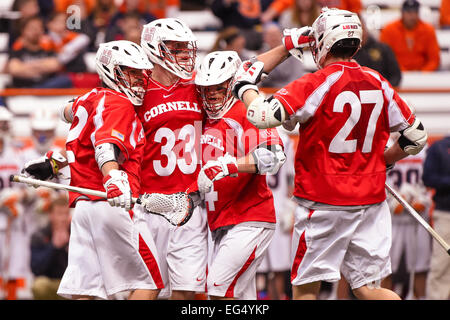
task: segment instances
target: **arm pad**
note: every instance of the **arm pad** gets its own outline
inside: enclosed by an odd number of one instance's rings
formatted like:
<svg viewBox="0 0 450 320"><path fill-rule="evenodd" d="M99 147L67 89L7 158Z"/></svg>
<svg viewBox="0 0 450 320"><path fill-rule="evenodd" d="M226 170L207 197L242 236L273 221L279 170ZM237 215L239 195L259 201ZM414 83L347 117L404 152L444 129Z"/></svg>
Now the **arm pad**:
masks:
<svg viewBox="0 0 450 320"><path fill-rule="evenodd" d="M400 131L401 136L398 140L399 145L404 151L410 155L414 155L420 152L424 147L427 141L427 134L420 120L416 116L416 118L411 126L405 129Z"/></svg>
<svg viewBox="0 0 450 320"><path fill-rule="evenodd" d="M72 123L73 119L73 111L71 107L69 111L70 115L70 119L67 119L65 116L65 110L68 105L65 105L59 108L59 115L61 120L66 123ZM72 100L68 102L70 103L74 101L75 100Z"/></svg>
<svg viewBox="0 0 450 320"><path fill-rule="evenodd" d="M260 96L251 102L247 109L247 119L255 126L260 129L264 129L276 127L282 124L282 122L286 120L287 114L283 106L279 100L271 97L267 100Z"/></svg>
<svg viewBox="0 0 450 320"><path fill-rule="evenodd" d="M104 143L95 147L95 158L99 168L101 170L103 165L107 162L112 161L119 162L120 149L114 144L110 143Z"/></svg>

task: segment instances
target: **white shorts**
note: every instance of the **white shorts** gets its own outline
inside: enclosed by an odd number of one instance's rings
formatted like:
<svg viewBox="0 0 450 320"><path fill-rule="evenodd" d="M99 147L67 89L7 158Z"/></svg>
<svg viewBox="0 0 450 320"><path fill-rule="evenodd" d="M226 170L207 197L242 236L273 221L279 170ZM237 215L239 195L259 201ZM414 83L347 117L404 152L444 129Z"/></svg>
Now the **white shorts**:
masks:
<svg viewBox="0 0 450 320"><path fill-rule="evenodd" d="M209 268L207 284L208 291L208 295L222 297L232 297L242 300L256 300L257 296L256 285L256 271L273 237L274 229L259 227L248 226L239 224L227 230L220 236L215 239L212 259L212 263Z"/></svg>
<svg viewBox="0 0 450 320"><path fill-rule="evenodd" d="M398 271L402 254L405 253L406 265L407 271L422 272L427 272L430 266L431 250L432 242L431 235L412 217L409 219L397 219L398 217L392 215L392 245L390 253L392 264L392 270L394 273ZM401 213L407 215L409 213Z"/></svg>
<svg viewBox="0 0 450 320"><path fill-rule="evenodd" d="M119 207L112 207L105 201L78 201L74 210L71 223L71 232L69 244L68 266L63 276L57 293L61 296L72 299L74 295L85 295L97 297L103 299L112 299L114 294L125 291L140 289L161 289L163 284L160 272L156 247L147 227L145 217L135 210L131 219L129 213Z"/></svg>
<svg viewBox="0 0 450 320"><path fill-rule="evenodd" d="M180 227L176 227L172 225L164 218L158 215L150 214L146 214L148 226L154 239L159 255L160 267L161 273L165 287L160 293L158 298L162 299L166 299L170 297L173 290L201 292L205 292L207 267L208 246L207 237L208 235L207 218L203 211L200 207L196 207L189 221L184 225Z"/></svg>
<svg viewBox="0 0 450 320"><path fill-rule="evenodd" d="M290 271L291 263L290 250L292 238L292 234L284 232L277 221L276 227L273 238L266 252L260 265L257 270L257 272L265 273L270 272L277 272Z"/></svg>
<svg viewBox="0 0 450 320"><path fill-rule="evenodd" d="M391 218L388 204L384 201L364 209L344 211L312 210L299 205L295 213L295 221L292 248L292 259L291 282L294 286L320 281L334 282L339 280L341 272L353 289L379 281L391 273L391 268L389 252L391 245Z"/></svg>

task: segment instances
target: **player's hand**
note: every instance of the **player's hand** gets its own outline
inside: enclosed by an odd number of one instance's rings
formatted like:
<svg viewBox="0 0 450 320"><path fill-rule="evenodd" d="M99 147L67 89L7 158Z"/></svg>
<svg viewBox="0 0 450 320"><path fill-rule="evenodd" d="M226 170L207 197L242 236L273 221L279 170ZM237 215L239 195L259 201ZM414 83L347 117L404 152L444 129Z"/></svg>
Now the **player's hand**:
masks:
<svg viewBox="0 0 450 320"><path fill-rule="evenodd" d="M124 208L127 212L131 209L132 205L132 200L131 189L129 183L127 174L123 171L114 169L110 171L109 170L109 174L103 178L103 183L104 187L107 192L107 199L110 205Z"/></svg>
<svg viewBox="0 0 450 320"><path fill-rule="evenodd" d="M4 209L4 213L5 212L10 216L14 218L18 216L19 216L20 212L18 208L18 203L21 201L22 195L20 191L15 189L9 188L4 188L0 193L0 208Z"/></svg>
<svg viewBox="0 0 450 320"><path fill-rule="evenodd" d="M312 27L306 26L301 28L283 29L283 36L282 41L285 47L289 52L293 56L303 62L303 50L310 47L313 40L314 40L313 35L313 31Z"/></svg>
<svg viewBox="0 0 450 320"><path fill-rule="evenodd" d="M257 61L252 64L252 62L246 59L240 66L236 72L232 84L232 92L235 97L243 101L243 96L244 92L250 89L254 90L259 92L258 88L256 84L260 82L263 76L264 63L260 61Z"/></svg>
<svg viewBox="0 0 450 320"><path fill-rule="evenodd" d="M63 162L67 160L58 152L48 151L45 156L30 161L26 163L21 171L22 175L36 179L43 180L48 180L57 176L58 170L58 165L56 161Z"/></svg>
<svg viewBox="0 0 450 320"><path fill-rule="evenodd" d="M198 189L202 194L209 192L213 186L213 182L221 179L227 176L235 177L238 175L238 171L236 159L227 153L223 156L218 158L217 160L209 161L202 168L199 173L197 181Z"/></svg>
<svg viewBox="0 0 450 320"><path fill-rule="evenodd" d="M272 174L270 175L276 174L281 167L286 161L286 156L281 146L279 145L273 145L270 150L264 147L255 149L252 153L255 161L257 170L257 174Z"/></svg>

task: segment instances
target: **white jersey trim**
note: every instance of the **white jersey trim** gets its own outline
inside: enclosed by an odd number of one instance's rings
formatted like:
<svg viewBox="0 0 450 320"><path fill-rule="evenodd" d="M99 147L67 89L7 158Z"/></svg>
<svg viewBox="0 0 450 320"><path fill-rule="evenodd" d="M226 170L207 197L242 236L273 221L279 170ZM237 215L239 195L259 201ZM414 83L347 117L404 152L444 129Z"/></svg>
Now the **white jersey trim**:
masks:
<svg viewBox="0 0 450 320"><path fill-rule="evenodd" d="M393 98L394 94L394 91L386 81L382 81L380 76L376 73L370 71L364 70L362 71L369 74L373 77L380 82L384 95L388 101L388 105L389 125L391 131L399 131L409 127L408 119L405 118L398 105ZM391 130L394 129L396 130Z"/></svg>

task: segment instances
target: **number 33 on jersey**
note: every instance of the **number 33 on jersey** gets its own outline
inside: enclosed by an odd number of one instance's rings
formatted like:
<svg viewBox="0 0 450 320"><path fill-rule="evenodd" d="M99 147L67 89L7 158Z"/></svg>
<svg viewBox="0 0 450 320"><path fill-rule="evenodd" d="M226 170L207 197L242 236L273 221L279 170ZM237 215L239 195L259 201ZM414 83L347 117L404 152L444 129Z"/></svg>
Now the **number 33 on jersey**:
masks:
<svg viewBox="0 0 450 320"><path fill-rule="evenodd" d="M203 111L201 107L201 101L194 84L193 80L186 80L180 79L170 87L165 87L150 79L148 90L142 106L136 107L136 111L144 127L146 138L142 176L141 192L153 192L172 193L185 191L188 186L196 180L200 166L200 146L199 142L202 128Z"/></svg>

